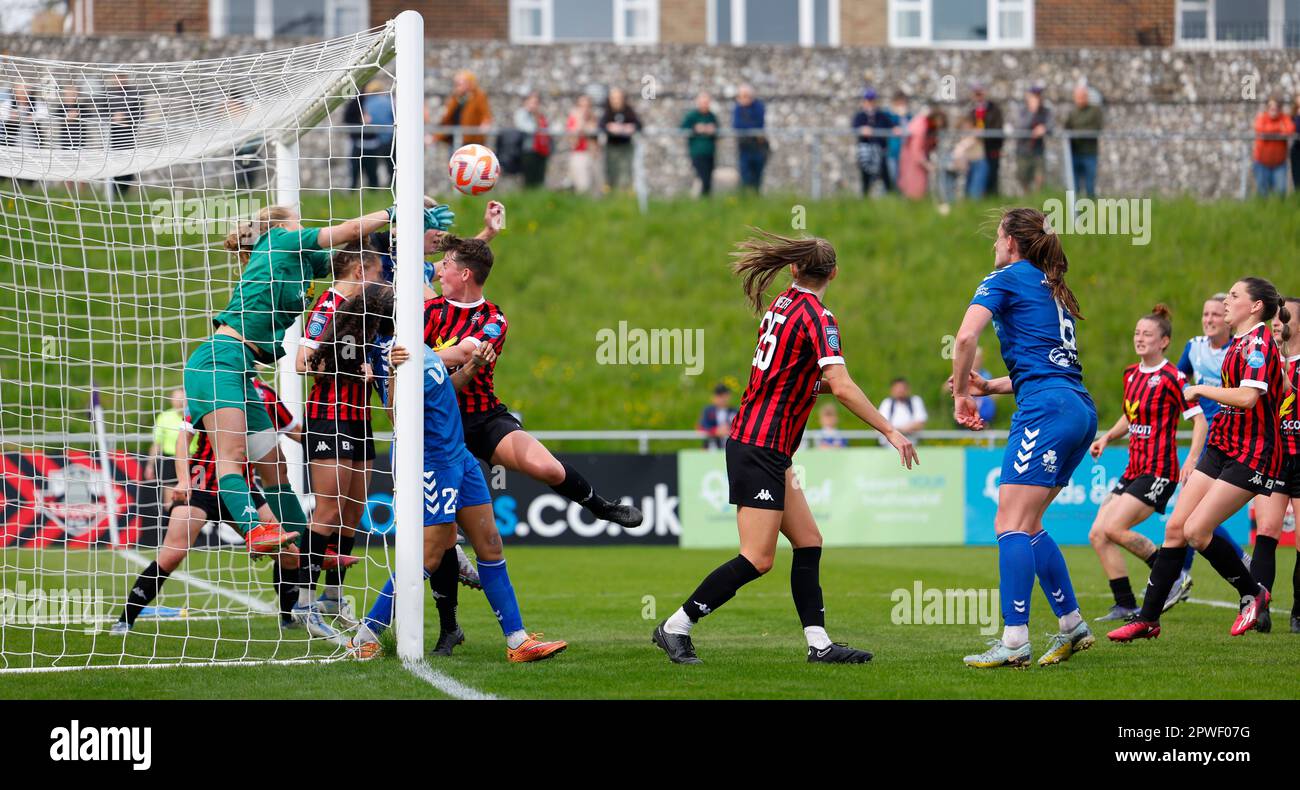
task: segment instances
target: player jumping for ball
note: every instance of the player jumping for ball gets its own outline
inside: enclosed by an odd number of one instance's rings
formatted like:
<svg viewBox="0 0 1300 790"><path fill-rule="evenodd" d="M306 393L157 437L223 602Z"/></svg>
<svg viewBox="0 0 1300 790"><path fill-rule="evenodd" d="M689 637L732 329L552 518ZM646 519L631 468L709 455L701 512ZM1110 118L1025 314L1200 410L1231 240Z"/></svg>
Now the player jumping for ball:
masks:
<svg viewBox="0 0 1300 790"><path fill-rule="evenodd" d="M784 269L794 281L769 304L761 320L749 381L725 448L731 503L736 505L740 553L710 573L672 615L653 629L652 640L674 663L699 664L690 633L698 622L735 596L739 588L768 572L774 564L778 535L784 535L794 550L789 584L807 642L808 663L866 663L873 654L831 641L825 629L825 612L819 578L822 538L792 465L792 455L800 445L808 417L818 394L829 390L845 407L884 436L898 451L906 469L919 461L912 443L881 415L846 370L838 324L822 300L829 284L839 274L833 245L821 238L792 239L761 231L758 236L740 244L734 271L743 278L745 291L756 312L763 309L765 290Z"/></svg>
<svg viewBox="0 0 1300 790"><path fill-rule="evenodd" d="M467 452L455 390L492 362L493 349L483 343L461 369L451 374L433 349L423 348L423 395L425 399L423 436L424 566L431 582L454 542L456 525L463 527L475 550L482 587L506 637L506 655L510 662L528 662L550 658L568 647L564 641L543 641L524 630L518 603L508 574L487 486L478 461ZM392 287L377 284L366 286L360 297L344 303L322 342L358 346L372 344L377 334L392 335L393 305ZM358 658L369 658L378 653L378 635L391 624L394 580L390 578L351 642ZM366 354L361 350L356 354L341 353L323 358L324 368L356 375ZM394 369L411 358L404 348L395 345L390 358Z"/></svg>
<svg viewBox="0 0 1300 790"><path fill-rule="evenodd" d="M1064 279L1069 266L1058 235L1052 232L1043 213L1029 207L1005 210L996 230L994 269L978 286L955 339L953 366L954 418L959 425L977 431L985 426L972 395L1014 394L1017 405L1002 466L994 527L999 553L1000 587L1005 632L982 654L965 656L968 667L1028 666L1031 658L1028 625L1035 574L1059 622L1059 632L1053 635L1038 665L1060 664L1096 641L1080 613L1064 557L1042 525L1043 513L1070 479L1096 435L1097 411L1082 381L1074 323L1081 318L1079 303ZM981 332L993 321L1009 376L988 381L971 370Z"/></svg>

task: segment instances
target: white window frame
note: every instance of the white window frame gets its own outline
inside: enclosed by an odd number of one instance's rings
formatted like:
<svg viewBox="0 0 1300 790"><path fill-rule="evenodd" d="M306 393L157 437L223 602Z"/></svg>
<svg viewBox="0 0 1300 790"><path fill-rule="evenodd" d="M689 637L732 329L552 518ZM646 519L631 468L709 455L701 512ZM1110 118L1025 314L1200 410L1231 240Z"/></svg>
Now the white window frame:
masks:
<svg viewBox="0 0 1300 790"><path fill-rule="evenodd" d="M359 31L339 31L335 29L336 10L342 7L351 7L359 11L363 31L369 23L370 17L369 0L325 0L323 38L333 38L351 34ZM273 8L273 0L255 0L254 38L269 39L274 36ZM216 38L226 36L226 16L227 0L209 0L209 37Z"/></svg>
<svg viewBox="0 0 1300 790"><path fill-rule="evenodd" d="M746 0L707 0L707 27L706 40L709 45L726 44L737 46L746 45ZM799 24L798 45L802 47L819 46L815 43L816 27L815 0L797 0ZM839 47L841 39L840 22L841 0L827 0L828 25L827 32L828 42L820 46ZM721 31L717 29L717 3L729 3L731 11L731 31ZM861 0L848 0L855 3Z"/></svg>
<svg viewBox="0 0 1300 790"><path fill-rule="evenodd" d="M659 39L660 0L610 0L613 5L613 26L611 42L619 44L631 45L640 44L657 44ZM509 0L509 34L511 43L526 44L550 44L569 40L556 37L554 23L554 0ZM645 35L640 37L629 36L626 30L626 12L632 10L648 10L648 29ZM526 35L519 23L519 11L541 9L542 28L540 36Z"/></svg>
<svg viewBox="0 0 1300 790"><path fill-rule="evenodd" d="M1033 47L1035 35L1035 0L988 0L987 25L988 37L986 41L969 40L965 41L934 41L933 36L933 0L889 0L887 14L888 41L890 46L944 49L1020 49ZM1023 9L1024 36L1017 39L1004 38L1000 32L1001 11ZM900 34L897 23L899 11L920 11L921 28L919 37L905 37Z"/></svg>
<svg viewBox="0 0 1300 790"><path fill-rule="evenodd" d="M1174 45L1179 48L1190 49L1263 49L1282 48L1284 44L1285 0L1269 0L1267 25L1268 33L1267 39L1255 42L1243 41L1217 41L1215 6L1222 0L1177 0L1175 4L1175 36ZM1183 40L1183 14L1185 10L1206 10L1206 38Z"/></svg>

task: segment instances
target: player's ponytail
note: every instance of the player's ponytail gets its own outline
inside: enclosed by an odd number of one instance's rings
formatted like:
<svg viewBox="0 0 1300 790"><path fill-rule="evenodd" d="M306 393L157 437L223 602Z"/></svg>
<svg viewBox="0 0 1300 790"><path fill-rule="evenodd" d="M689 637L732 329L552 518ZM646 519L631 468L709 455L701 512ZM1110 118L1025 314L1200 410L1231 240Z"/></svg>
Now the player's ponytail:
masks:
<svg viewBox="0 0 1300 790"><path fill-rule="evenodd" d="M736 260L732 267L734 273L742 277L744 292L757 313L763 310L766 291L781 270L794 265L796 279L808 285L821 286L834 272L837 265L835 248L824 239L814 237L797 239L783 236L757 228L751 228L757 235L739 243L732 255Z"/></svg>
<svg viewBox="0 0 1300 790"><path fill-rule="evenodd" d="M395 335L393 319L394 315L393 287L385 283L369 283L359 293L337 306L331 320L319 340L319 347L309 356L308 367L314 372L329 374L344 374L358 376L362 374L362 364L366 358L366 347L372 344L378 334Z"/></svg>
<svg viewBox="0 0 1300 790"><path fill-rule="evenodd" d="M1151 313L1143 317L1143 319L1155 323L1161 331L1162 337L1168 338L1172 336L1172 323L1171 319L1172 315L1170 308L1163 303L1157 303L1152 309Z"/></svg>
<svg viewBox="0 0 1300 790"><path fill-rule="evenodd" d="M1068 261L1058 236L1050 227L1046 216L1041 212L1032 208L1023 207L1004 210L1000 222L1004 232L1015 241L1021 256L1043 272L1052 294L1075 319L1083 319L1077 298L1064 280L1068 269Z"/></svg>
<svg viewBox="0 0 1300 790"><path fill-rule="evenodd" d="M263 235L272 228L284 222L296 219L297 215L293 209L285 206L270 206L263 209L251 220L239 222L234 230L224 240L224 248L237 255L241 265L247 264L254 246Z"/></svg>

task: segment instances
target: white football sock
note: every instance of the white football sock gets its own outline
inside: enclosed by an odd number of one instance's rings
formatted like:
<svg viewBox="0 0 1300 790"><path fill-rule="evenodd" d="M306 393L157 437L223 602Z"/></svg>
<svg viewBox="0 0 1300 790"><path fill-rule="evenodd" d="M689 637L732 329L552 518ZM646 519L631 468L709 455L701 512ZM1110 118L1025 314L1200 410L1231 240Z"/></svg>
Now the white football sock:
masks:
<svg viewBox="0 0 1300 790"><path fill-rule="evenodd" d="M507 646L511 649L516 649L527 640L528 636L525 630L517 630L506 636Z"/></svg>
<svg viewBox="0 0 1300 790"><path fill-rule="evenodd" d="M1028 626L1024 625L1014 626L1006 625L1003 632L1002 641L1007 648L1014 649L1018 648L1028 643Z"/></svg>
<svg viewBox="0 0 1300 790"><path fill-rule="evenodd" d="M681 607L665 621L663 628L666 633L683 636L689 636L692 628L694 624Z"/></svg>
<svg viewBox="0 0 1300 790"><path fill-rule="evenodd" d="M832 643L826 631L823 627L812 626L803 628L809 646L819 650L823 650L830 647Z"/></svg>
<svg viewBox="0 0 1300 790"><path fill-rule="evenodd" d="M1059 618L1059 625L1061 633L1070 633L1083 621L1080 613L1077 609Z"/></svg>

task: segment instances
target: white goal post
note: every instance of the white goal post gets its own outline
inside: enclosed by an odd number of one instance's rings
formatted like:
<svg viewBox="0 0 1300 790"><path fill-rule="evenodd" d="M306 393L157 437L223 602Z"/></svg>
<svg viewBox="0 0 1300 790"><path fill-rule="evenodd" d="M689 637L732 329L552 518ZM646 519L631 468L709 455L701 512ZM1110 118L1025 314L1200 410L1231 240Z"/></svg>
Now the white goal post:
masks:
<svg viewBox="0 0 1300 790"><path fill-rule="evenodd" d="M330 614L337 638L327 639L286 623L279 571L251 561L236 530L210 519L177 568L169 571L125 635L110 633L145 573L163 560L169 487L157 479L177 442L179 419L167 416L168 394L182 386L187 359L214 331L213 318L226 307L244 269L223 243L236 226L272 204L297 209L305 227L326 227L395 205L397 226L421 228L424 193L424 21L419 13L407 10L380 28L291 48L203 60L161 63L89 63L0 56L0 616L0 671L41 671L112 667L332 661L348 658L346 633L395 572L393 624L399 658L418 663L424 655L422 443L415 438L393 444L391 521L381 529L372 518L370 477L359 501L350 489L337 497L356 531L358 565L311 591L353 599L354 609ZM396 342L412 350L423 346L423 249L412 243L397 248L394 275ZM306 325L301 316L284 336L284 355L258 375L301 424L311 382L296 362ZM395 426L418 438L423 426L422 369L415 362L397 370ZM286 433L278 440L288 481L308 512L317 490L302 446ZM165 437L147 453L148 441L113 447L106 437ZM331 284L326 273L303 296L308 310ZM267 479L259 469L253 480L266 489Z"/></svg>

